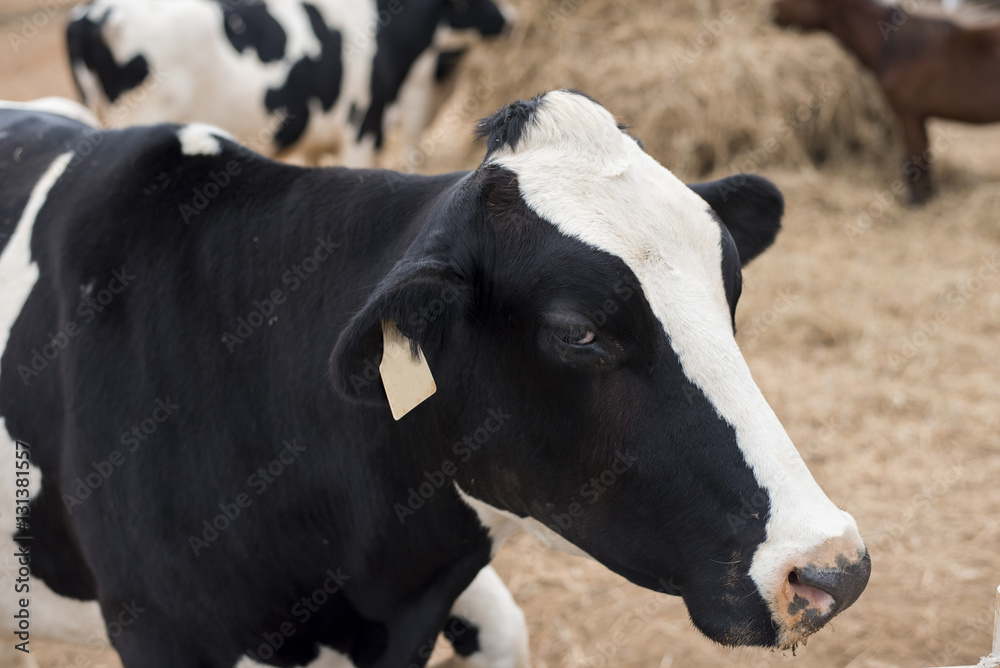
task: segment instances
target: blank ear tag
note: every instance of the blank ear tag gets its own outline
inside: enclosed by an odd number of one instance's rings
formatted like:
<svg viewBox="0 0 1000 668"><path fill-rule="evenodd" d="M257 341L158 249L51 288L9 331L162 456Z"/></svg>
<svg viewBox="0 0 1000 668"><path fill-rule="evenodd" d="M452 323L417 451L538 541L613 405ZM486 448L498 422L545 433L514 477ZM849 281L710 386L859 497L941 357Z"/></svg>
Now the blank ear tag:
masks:
<svg viewBox="0 0 1000 668"><path fill-rule="evenodd" d="M383 320L383 353L380 368L380 373L393 417L397 421L435 393L437 388L431 372L422 351L417 346L417 356L411 355L411 342L398 329L395 323Z"/></svg>

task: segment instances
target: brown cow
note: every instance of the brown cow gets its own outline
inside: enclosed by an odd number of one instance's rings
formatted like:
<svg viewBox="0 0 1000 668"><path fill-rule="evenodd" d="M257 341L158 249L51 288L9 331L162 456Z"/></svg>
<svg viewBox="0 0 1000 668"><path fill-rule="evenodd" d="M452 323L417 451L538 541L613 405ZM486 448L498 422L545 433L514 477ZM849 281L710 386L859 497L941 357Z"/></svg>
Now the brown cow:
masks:
<svg viewBox="0 0 1000 668"><path fill-rule="evenodd" d="M933 194L926 125L926 118L933 117L973 123L1000 122L1000 24L969 29L946 20L912 15L898 7L889 7L872 0L777 0L774 4L775 22L783 26L795 26L808 30L825 30L831 33L874 74L902 125L907 153L902 172L910 184L911 204L922 204Z"/></svg>

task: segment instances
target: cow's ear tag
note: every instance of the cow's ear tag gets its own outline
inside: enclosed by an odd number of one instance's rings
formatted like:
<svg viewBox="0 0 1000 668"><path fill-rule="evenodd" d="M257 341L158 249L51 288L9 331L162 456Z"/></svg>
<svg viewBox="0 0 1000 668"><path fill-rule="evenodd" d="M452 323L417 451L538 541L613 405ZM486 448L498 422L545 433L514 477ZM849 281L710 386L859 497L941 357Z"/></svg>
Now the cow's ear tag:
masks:
<svg viewBox="0 0 1000 668"><path fill-rule="evenodd" d="M416 357L411 352L411 341L401 333L394 322L383 320L383 354L379 369L393 418L397 421L435 393L437 388L430 369L420 348L416 346Z"/></svg>

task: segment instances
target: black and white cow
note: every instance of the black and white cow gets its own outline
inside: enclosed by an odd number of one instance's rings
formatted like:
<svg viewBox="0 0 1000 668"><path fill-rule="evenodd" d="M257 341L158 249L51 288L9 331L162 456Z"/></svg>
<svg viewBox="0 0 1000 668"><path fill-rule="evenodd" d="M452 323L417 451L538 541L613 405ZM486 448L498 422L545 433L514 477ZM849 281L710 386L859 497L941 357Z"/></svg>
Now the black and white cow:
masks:
<svg viewBox="0 0 1000 668"><path fill-rule="evenodd" d="M449 91L456 61L475 37L499 35L506 25L504 15L492 0L170 0L97 0L79 10L67 28L67 42L73 74L83 100L106 125L116 127L164 122L203 122L216 125L259 152L296 162L316 164L324 153L339 153L341 162L350 166L373 166L388 128L387 112L394 110L405 150L416 141L443 102L442 91ZM395 110L403 99L409 108Z"/></svg>
<svg viewBox="0 0 1000 668"><path fill-rule="evenodd" d="M697 628L721 644L793 647L855 601L867 583L871 564L854 520L824 496L751 377L732 333L742 266L772 243L780 223L782 197L768 181L744 175L689 188L649 157L604 108L579 93L559 91L505 107L481 125L488 153L476 171L428 177L339 168L312 170L271 162L201 125L140 127L101 132L59 116L0 110L0 280L5 281L0 413L11 441L3 450L26 452L41 475L22 485L32 499L20 544L30 544L32 591L98 602L125 667L296 665L339 657L363 667L423 666L436 636L455 616L471 620L479 636L463 649L486 666L526 666L519 613L487 564L505 537L519 527L547 534L569 549L589 555L636 584L682 597Z"/></svg>

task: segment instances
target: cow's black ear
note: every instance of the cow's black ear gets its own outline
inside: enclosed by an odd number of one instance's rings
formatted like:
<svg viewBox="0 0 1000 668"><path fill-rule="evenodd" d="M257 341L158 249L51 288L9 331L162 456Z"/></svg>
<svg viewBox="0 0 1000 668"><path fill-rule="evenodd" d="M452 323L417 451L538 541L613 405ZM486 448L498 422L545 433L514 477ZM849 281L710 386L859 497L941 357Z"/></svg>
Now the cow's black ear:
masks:
<svg viewBox="0 0 1000 668"><path fill-rule="evenodd" d="M727 227L735 242L743 267L764 251L773 243L780 228L784 209L784 199L777 187L767 179L756 175L738 174L720 180L688 185L708 203Z"/></svg>
<svg viewBox="0 0 1000 668"><path fill-rule="evenodd" d="M443 349L450 321L466 307L469 291L465 281L455 268L446 263L435 260L404 261L386 276L369 298L361 310L354 316L340 335L330 358L330 372L335 389L347 399L372 404L387 402L379 370L383 344L382 321L394 322L401 333L425 351Z"/></svg>

